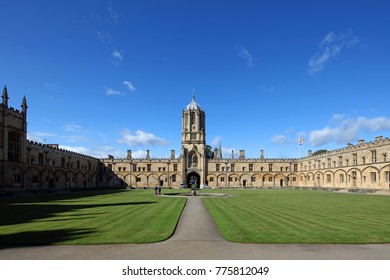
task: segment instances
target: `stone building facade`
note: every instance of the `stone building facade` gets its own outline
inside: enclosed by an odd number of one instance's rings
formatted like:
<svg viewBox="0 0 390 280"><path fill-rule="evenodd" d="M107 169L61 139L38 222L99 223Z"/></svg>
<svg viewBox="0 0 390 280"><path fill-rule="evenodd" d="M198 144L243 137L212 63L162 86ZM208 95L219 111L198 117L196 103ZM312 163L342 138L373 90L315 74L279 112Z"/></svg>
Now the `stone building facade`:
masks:
<svg viewBox="0 0 390 280"><path fill-rule="evenodd" d="M172 150L169 158L151 158L148 150L145 158L132 158L132 151L128 149L126 158L115 158L111 155L104 159L100 159L60 149L58 145L43 144L27 140L27 105L26 98L22 99L21 111L8 106L8 88L4 87L0 109L0 190L38 190L63 189L68 190L92 187L114 187L151 188L158 186L169 188L189 187L190 186L220 188L292 188L312 188L356 190L389 190L390 178L390 139L379 136L374 141L368 142L360 139L356 145L349 144L344 148L314 155L310 150L306 157L289 159L285 158L279 159L265 158L264 151L260 149L259 158L246 158L244 149L236 159L233 153L230 158L223 158L219 149L210 154L206 142L206 114L193 95L191 102L182 110L182 145L179 156Z"/></svg>
<svg viewBox="0 0 390 280"><path fill-rule="evenodd" d="M314 155L310 150L307 157L299 158L283 159L264 158L264 150L260 150L259 158L246 158L245 150L241 150L238 158L234 158L234 153L228 158L222 158L221 153L217 151L213 157L209 157L206 150L206 120L205 111L195 101L194 95L192 101L182 112L182 146L180 155L176 156L175 151L171 151L171 157L166 159L151 159L149 150L145 159L132 158L131 150L128 151L127 158L121 159L116 159L112 156L101 161L116 174L115 183L136 188L153 187L159 185L164 187L175 188L182 186L189 186L195 182L198 187L227 188L237 187L248 188L273 188L288 187L311 188L327 188L353 190L388 190L390 182L390 139L379 136L372 143L361 140L355 145L350 144L345 148Z"/></svg>
<svg viewBox="0 0 390 280"><path fill-rule="evenodd" d="M61 149L56 145L38 143L27 140L27 102L24 96L20 111L8 106L8 91L5 86L2 93L2 102L0 105L0 187L2 191L38 190L63 189L71 190L72 188L91 187L97 187L99 179L103 184L104 178L102 175L98 176L99 172L104 168L99 159L65 150Z"/></svg>

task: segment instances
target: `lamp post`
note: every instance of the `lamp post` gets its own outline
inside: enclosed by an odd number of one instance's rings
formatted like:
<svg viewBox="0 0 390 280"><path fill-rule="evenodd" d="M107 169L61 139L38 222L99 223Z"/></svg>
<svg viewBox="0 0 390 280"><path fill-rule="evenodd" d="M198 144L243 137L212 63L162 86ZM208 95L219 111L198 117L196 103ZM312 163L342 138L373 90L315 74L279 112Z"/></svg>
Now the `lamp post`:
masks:
<svg viewBox="0 0 390 280"><path fill-rule="evenodd" d="M113 173L112 178L112 188L115 188L115 176L116 178L115 173L116 168L115 170L116 162L113 162L112 164L113 168L112 173Z"/></svg>
<svg viewBox="0 0 390 280"><path fill-rule="evenodd" d="M30 188L30 159L31 149L29 146L27 149L27 162L26 179L26 185L28 186L24 186L28 189Z"/></svg>
<svg viewBox="0 0 390 280"><path fill-rule="evenodd" d="M69 185L69 191L71 191L71 186L72 182L70 181L72 181L71 168L71 158L69 155L68 160L68 171L69 177L68 175Z"/></svg>
<svg viewBox="0 0 390 280"><path fill-rule="evenodd" d="M132 160L130 160L130 188L132 188L132 169L133 165L132 164Z"/></svg>
<svg viewBox="0 0 390 280"><path fill-rule="evenodd" d="M168 189L170 189L170 178L169 171L170 161L169 159L167 164L168 168Z"/></svg>
<svg viewBox="0 0 390 280"><path fill-rule="evenodd" d="M226 188L228 188L228 179L227 164L229 163L225 162L225 166L226 178Z"/></svg>

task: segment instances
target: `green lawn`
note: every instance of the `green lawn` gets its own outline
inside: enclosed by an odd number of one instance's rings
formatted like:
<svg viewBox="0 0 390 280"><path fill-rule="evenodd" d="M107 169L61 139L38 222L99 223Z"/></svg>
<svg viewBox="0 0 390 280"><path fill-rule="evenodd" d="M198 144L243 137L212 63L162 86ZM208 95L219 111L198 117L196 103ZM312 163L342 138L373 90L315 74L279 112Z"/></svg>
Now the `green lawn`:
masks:
<svg viewBox="0 0 390 280"><path fill-rule="evenodd" d="M209 210L225 239L235 242L254 243L390 243L390 197L356 194L344 194L309 191L275 190L210 190L233 194L229 197L203 197L204 203ZM152 190L93 192L74 193L67 195L50 195L0 199L0 244L83 244L146 243L162 241L170 237L174 231L185 203L185 198L155 197ZM175 189L164 193L180 192Z"/></svg>
<svg viewBox="0 0 390 280"><path fill-rule="evenodd" d="M225 239L235 242L250 243L330 243L341 244L346 243L350 244L367 243L390 243L390 197L358 194L347 194L307 191L279 190L238 190L234 191L224 191L235 195L229 197L219 198L204 198L204 203L208 209Z"/></svg>
<svg viewBox="0 0 390 280"><path fill-rule="evenodd" d="M145 243L162 241L170 237L174 231L185 203L185 198L172 198L154 197L153 191L138 190L136 191L92 192L83 192L66 195L52 195L17 198L0 198L0 244L20 243L53 244L102 244L125 243Z"/></svg>

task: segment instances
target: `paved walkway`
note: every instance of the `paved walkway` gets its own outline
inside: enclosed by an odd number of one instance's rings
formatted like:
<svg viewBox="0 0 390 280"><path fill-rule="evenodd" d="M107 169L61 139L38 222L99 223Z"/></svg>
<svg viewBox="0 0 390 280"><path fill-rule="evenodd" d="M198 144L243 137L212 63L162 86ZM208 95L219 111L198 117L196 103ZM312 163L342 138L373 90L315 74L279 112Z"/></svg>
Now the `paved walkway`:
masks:
<svg viewBox="0 0 390 280"><path fill-rule="evenodd" d="M56 246L58 245L8 248L0 247L0 259L16 260L21 259L57 260L86 259L98 260L102 259L119 260L218 260L253 260L257 259L286 260L294 259L301 260L322 260L353 259L368 260L375 259L390 260L390 244L371 245L322 245L300 244L247 244L233 243L225 241L220 234L208 212L204 206L201 197L189 197L179 222L174 236L168 240L160 243L148 244L102 245Z"/></svg>

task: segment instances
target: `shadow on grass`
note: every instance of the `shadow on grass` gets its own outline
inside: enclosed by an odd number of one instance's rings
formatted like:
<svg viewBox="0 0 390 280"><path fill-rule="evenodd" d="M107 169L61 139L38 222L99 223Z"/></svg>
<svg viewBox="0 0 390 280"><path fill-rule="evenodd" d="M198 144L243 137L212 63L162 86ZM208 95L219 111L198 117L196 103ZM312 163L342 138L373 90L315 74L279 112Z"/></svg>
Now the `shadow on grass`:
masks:
<svg viewBox="0 0 390 280"><path fill-rule="evenodd" d="M84 191L74 192L62 193L42 194L36 193L38 194L33 194L22 196L18 196L0 197L0 204L24 203L41 203L48 202L59 201L77 198L77 199L98 196L102 196L109 195L122 192L127 192L123 190L91 190L89 191Z"/></svg>
<svg viewBox="0 0 390 280"><path fill-rule="evenodd" d="M79 229L75 230L69 229L62 229L60 230L36 231L29 231L10 234L0 235L0 250L8 248L29 246L34 245L48 245L55 244L61 242L74 240L90 234L95 232L89 229Z"/></svg>
<svg viewBox="0 0 390 280"><path fill-rule="evenodd" d="M83 205L75 204L12 204L0 205L0 213L4 213L0 217L0 226L13 225L30 222L34 220L47 218L54 217L58 218L56 215L60 213L68 213L73 216L88 215L98 215L92 212L87 214L70 214L74 211L82 209L88 209L106 207L134 206L149 204L153 204L157 202L125 202L125 203L91 204L81 204Z"/></svg>

